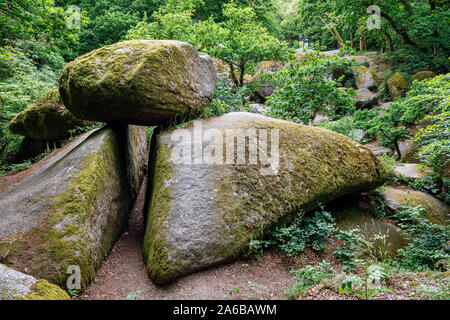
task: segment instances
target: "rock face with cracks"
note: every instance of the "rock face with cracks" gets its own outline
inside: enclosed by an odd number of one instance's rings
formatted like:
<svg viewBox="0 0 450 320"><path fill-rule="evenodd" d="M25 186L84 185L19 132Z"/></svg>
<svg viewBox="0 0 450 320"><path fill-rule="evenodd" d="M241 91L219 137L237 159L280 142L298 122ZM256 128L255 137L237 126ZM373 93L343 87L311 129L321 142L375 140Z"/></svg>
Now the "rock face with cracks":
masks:
<svg viewBox="0 0 450 320"><path fill-rule="evenodd" d="M4 257L4 263L19 271L24 271L37 278L45 279L61 286L65 286L66 279L71 275L66 273L69 266L78 266L80 270L82 290L94 279L101 263L106 257L126 224L127 216L137 195L137 186L142 179L145 160L146 133L145 128L119 126L88 132L61 150L45 164L23 180L12 186L0 194L0 256Z"/></svg>
<svg viewBox="0 0 450 320"><path fill-rule="evenodd" d="M66 107L75 115L81 119L105 122L116 122L143 125L157 125L177 115L199 111L208 106L213 97L217 81L217 76L212 59L206 54L197 52L191 44L175 41L141 40L132 40L119 43L98 49L78 58L69 64L63 69L60 79L60 94Z"/></svg>
<svg viewBox="0 0 450 320"><path fill-rule="evenodd" d="M275 224L288 222L300 211L308 211L335 198L355 192L368 191L382 184L385 179L385 172L376 157L365 147L340 134L321 128L301 125L249 113L230 113L220 117L194 123L184 129L161 133L156 140L155 168L152 183L144 244L144 254L147 270L152 280L159 284L166 283L183 275L214 265L230 261L245 253L251 240L260 238ZM249 143L239 144L239 139L225 143L235 133L239 136L239 131L250 134ZM259 148L257 162L251 155L250 148ZM200 125L204 136L204 143L198 141ZM232 149L236 143L238 151ZM213 133L214 139L207 137Z"/></svg>

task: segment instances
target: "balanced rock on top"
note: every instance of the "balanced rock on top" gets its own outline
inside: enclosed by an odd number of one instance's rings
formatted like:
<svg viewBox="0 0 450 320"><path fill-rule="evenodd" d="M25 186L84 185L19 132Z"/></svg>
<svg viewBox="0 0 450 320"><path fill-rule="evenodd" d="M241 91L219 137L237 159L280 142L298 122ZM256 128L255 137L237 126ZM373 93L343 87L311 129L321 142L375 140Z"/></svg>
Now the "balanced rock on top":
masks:
<svg viewBox="0 0 450 320"><path fill-rule="evenodd" d="M176 115L198 111L209 105L212 100L217 81L217 76L212 59L206 54L197 52L191 44L175 41L141 40L132 40L119 43L98 49L78 58L69 64L63 69L60 79L60 93L65 105L73 114L82 119L105 122L116 122L145 125L154 125L162 123Z"/></svg>

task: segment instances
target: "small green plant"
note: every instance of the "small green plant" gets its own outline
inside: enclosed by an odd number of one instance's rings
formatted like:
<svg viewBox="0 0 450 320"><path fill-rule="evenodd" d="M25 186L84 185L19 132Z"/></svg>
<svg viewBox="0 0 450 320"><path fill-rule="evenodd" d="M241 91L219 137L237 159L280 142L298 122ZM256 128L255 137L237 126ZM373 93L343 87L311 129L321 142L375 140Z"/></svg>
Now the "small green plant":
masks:
<svg viewBox="0 0 450 320"><path fill-rule="evenodd" d="M435 270L444 271L448 270L448 262L450 258L448 251L448 244L450 241L450 231L447 226L431 223L428 219L421 214L425 209L421 206L413 206L408 203L404 203L392 217L403 231L408 236L410 243L406 247L398 250L397 262L402 268L413 271L418 271Z"/></svg>
<svg viewBox="0 0 450 320"><path fill-rule="evenodd" d="M294 284L290 288L286 289L285 293L289 299L294 299L300 296L309 289L315 285L319 284L325 279L330 279L334 277L334 270L330 266L328 262L322 261L319 265L315 266L311 266L309 265L299 270L292 270L291 272L295 280Z"/></svg>
<svg viewBox="0 0 450 320"><path fill-rule="evenodd" d="M141 295L141 291L139 290L134 293L132 293L128 294L126 298L124 299L127 300L137 300L137 298Z"/></svg>
<svg viewBox="0 0 450 320"><path fill-rule="evenodd" d="M382 285L371 285L369 281L369 276L371 276L370 280L372 281L379 280L380 277L382 277L382 273L376 274L369 274L368 276L366 272L366 279L362 279L358 276L353 275L349 276L343 281L338 289L339 294L353 295L360 299L370 300L384 293L395 293L395 291Z"/></svg>
<svg viewBox="0 0 450 320"><path fill-rule="evenodd" d="M248 287L247 292L249 300L250 299L252 299L260 294L261 292L257 290L264 289L266 289L266 287L255 282L249 281L248 282Z"/></svg>
<svg viewBox="0 0 450 320"><path fill-rule="evenodd" d="M417 297L423 297L434 300L450 300L450 277L442 274L437 274L432 276L433 284L429 283L429 284L426 283L418 284L416 292L414 296Z"/></svg>

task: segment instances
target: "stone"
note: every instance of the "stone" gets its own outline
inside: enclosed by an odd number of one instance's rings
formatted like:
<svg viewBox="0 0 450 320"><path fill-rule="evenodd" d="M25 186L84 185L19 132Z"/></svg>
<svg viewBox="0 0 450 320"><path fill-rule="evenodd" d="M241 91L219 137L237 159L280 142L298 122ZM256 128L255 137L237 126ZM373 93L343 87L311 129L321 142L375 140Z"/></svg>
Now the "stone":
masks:
<svg viewBox="0 0 450 320"><path fill-rule="evenodd" d="M143 127L135 128L122 125L88 132L58 151L55 155L24 179L11 186L0 194L0 256L4 258L4 263L19 271L28 270L27 273L39 279L45 279L60 286L64 287L69 276L66 272L69 266L80 266L82 290L95 278L97 271L126 225L128 215L136 198L138 186L142 180L145 161L146 133Z"/></svg>
<svg viewBox="0 0 450 320"><path fill-rule="evenodd" d="M88 125L88 122L78 119L64 107L60 98L57 90L52 90L42 99L34 105L20 113L14 118L10 122L9 128L13 133L37 140L58 140L70 137L70 130L74 130L78 127L84 127Z"/></svg>
<svg viewBox="0 0 450 320"><path fill-rule="evenodd" d="M235 259L245 253L251 240L260 238L275 224L289 222L300 211L308 211L335 198L355 192L368 191L382 184L386 178L386 173L377 158L365 147L340 134L318 127L307 126L266 117L252 113L236 112L203 121L198 121L180 130L163 132L156 138L154 172L149 179L152 183L152 192L147 194L149 202L144 247L144 259L150 279L159 284L166 283L186 274ZM248 148L260 146L259 159L244 155L255 154L256 150L245 152L244 141L245 132L250 133ZM242 139L236 152L233 148L235 143L231 140L235 132ZM270 137L270 146L264 140L267 133ZM226 149L223 142L229 139ZM226 164L225 152L230 161ZM206 137L201 142L202 132ZM269 146L271 155L266 154ZM200 139L192 139L193 134ZM214 134L214 141L209 134Z"/></svg>
<svg viewBox="0 0 450 320"><path fill-rule="evenodd" d="M392 259L397 255L397 250L406 246L408 242L404 234L403 234L398 230L397 226L388 221L382 220L375 217L358 206L358 195L351 195L351 196L340 198L333 201L326 209L330 211L335 220L337 227L342 230L347 231L357 228L361 229L361 234L367 238L373 238L378 235L388 235L387 240L388 246L386 251ZM374 244L378 247L380 245L377 240Z"/></svg>
<svg viewBox="0 0 450 320"><path fill-rule="evenodd" d="M392 153L393 151L393 150L387 147L381 147L369 145L367 145L365 146L371 150L373 154L377 156L381 154L385 154Z"/></svg>
<svg viewBox="0 0 450 320"><path fill-rule="evenodd" d="M411 179L419 179L425 177L427 173L427 170L420 167L420 165L416 164L402 164L397 166L394 170L395 175L400 175L406 178Z"/></svg>
<svg viewBox="0 0 450 320"><path fill-rule="evenodd" d="M396 71L388 80L388 87L392 98L395 99L401 97L405 97L407 92L410 90L410 87L404 76L400 73Z"/></svg>
<svg viewBox="0 0 450 320"><path fill-rule="evenodd" d="M357 72L356 79L356 85L358 89L361 89L376 90L380 84L377 76L372 70L367 67L363 66L359 66L355 68L356 74Z"/></svg>
<svg viewBox="0 0 450 320"><path fill-rule="evenodd" d="M426 79L430 79L435 77L435 76L434 72L430 71L422 71L413 75L412 78L413 81L422 81Z"/></svg>
<svg viewBox="0 0 450 320"><path fill-rule="evenodd" d="M38 280L33 277L17 271L0 264L0 300L70 300L69 295L63 290L57 286L49 283L44 280Z"/></svg>
<svg viewBox="0 0 450 320"><path fill-rule="evenodd" d="M378 95L369 91L368 89L364 88L360 89L358 89L356 95L352 98L355 102L358 109L368 109L378 104Z"/></svg>
<svg viewBox="0 0 450 320"><path fill-rule="evenodd" d="M217 81L217 75L212 59L206 54L197 52L195 48L190 44L177 41L161 40L132 40L118 43L100 48L78 58L70 63L64 68L60 77L60 94L65 105L73 114L82 119L105 122L124 123L142 125L158 125L167 121L177 115L199 112L210 104L213 97Z"/></svg>
<svg viewBox="0 0 450 320"><path fill-rule="evenodd" d="M270 74L274 73L282 68L283 68L283 66L280 62L276 61L265 61L261 62L252 78L252 81L255 81L260 80L262 74L264 73L268 73ZM264 101L273 94L276 88L276 86L272 84L262 83L260 85L260 90L256 92L260 98Z"/></svg>
<svg viewBox="0 0 450 320"><path fill-rule="evenodd" d="M315 113L314 118L311 120L310 125L316 126L317 125L320 123L325 122L329 122L331 119L327 116L321 115L322 114L318 113L319 112Z"/></svg>
<svg viewBox="0 0 450 320"><path fill-rule="evenodd" d="M383 190L386 205L394 212L398 210L401 205L407 203L408 201L415 206L419 205L425 208L425 212L421 213L433 223L449 225L450 211L450 207L438 199L426 193L407 189L405 190L390 187Z"/></svg>

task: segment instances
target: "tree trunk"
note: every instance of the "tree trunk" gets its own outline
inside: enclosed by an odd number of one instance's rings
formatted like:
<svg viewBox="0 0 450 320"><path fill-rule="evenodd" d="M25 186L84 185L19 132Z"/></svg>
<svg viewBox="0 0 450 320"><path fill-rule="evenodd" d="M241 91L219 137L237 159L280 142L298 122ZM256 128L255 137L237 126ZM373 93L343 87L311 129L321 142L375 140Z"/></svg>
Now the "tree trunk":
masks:
<svg viewBox="0 0 450 320"><path fill-rule="evenodd" d="M240 86L243 86L245 71L245 64L241 62L240 67L240 78L239 80Z"/></svg>
<svg viewBox="0 0 450 320"><path fill-rule="evenodd" d="M229 63L230 71L231 76L233 83L237 86L235 87L239 87L239 83L237 78L236 77L234 66L232 63Z"/></svg>
<svg viewBox="0 0 450 320"><path fill-rule="evenodd" d="M389 33L385 33L384 36L388 43L389 47L389 51L393 52L394 51L392 38Z"/></svg>
<svg viewBox="0 0 450 320"><path fill-rule="evenodd" d="M350 27L350 45L353 50L354 48L354 40L353 27Z"/></svg>

